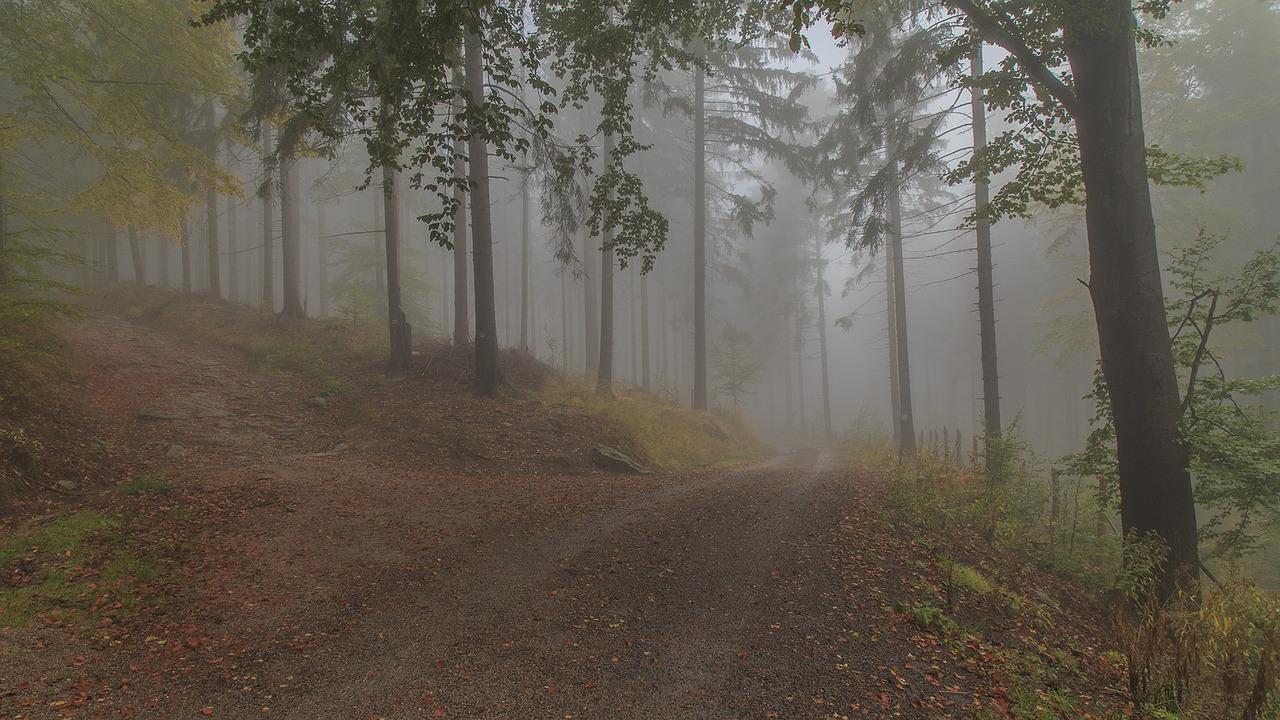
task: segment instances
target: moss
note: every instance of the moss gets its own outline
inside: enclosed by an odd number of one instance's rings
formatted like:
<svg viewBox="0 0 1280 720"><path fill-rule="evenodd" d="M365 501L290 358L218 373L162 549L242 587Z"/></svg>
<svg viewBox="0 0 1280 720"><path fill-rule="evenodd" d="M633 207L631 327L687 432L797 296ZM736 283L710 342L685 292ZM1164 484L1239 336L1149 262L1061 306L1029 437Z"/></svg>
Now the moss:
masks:
<svg viewBox="0 0 1280 720"><path fill-rule="evenodd" d="M953 562L951 568L951 579L956 586L964 588L981 595L989 594L994 590L994 584L974 568L959 562Z"/></svg>
<svg viewBox="0 0 1280 720"><path fill-rule="evenodd" d="M19 570L26 580L16 587L0 590L0 627L20 627L45 614L83 621L102 614L121 618L134 610L145 584L159 579L164 572L158 557L148 553L138 553L125 546L120 529L123 524L120 518L92 511L82 511L58 518L43 527L20 534L0 545L0 571Z"/></svg>
<svg viewBox="0 0 1280 720"><path fill-rule="evenodd" d="M161 473L145 473L133 479L120 484L116 489L118 493L128 496L134 496L154 494L168 494L174 491L174 484Z"/></svg>

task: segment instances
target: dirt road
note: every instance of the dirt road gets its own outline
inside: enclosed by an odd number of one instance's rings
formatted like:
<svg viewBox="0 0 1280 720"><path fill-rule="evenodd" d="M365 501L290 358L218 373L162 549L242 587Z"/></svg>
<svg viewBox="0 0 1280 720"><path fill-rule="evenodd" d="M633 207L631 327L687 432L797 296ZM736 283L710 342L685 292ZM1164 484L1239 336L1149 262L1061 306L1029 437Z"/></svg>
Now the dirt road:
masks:
<svg viewBox="0 0 1280 720"><path fill-rule="evenodd" d="M976 694L958 689L967 679L947 676L934 661L950 653L895 616L889 606L903 571L877 554L912 553L911 544L874 519L882 490L849 474L833 455L799 450L744 469L641 477L465 469L429 454L401 455L352 429L332 409L308 404L309 387L294 379L253 371L239 354L107 317L77 325L70 335L92 377L86 388L91 403L112 419L109 442L137 444L169 472L182 491L165 501L197 519L165 604L106 634L37 626L0 635L0 717L279 718L720 718L971 717Z"/></svg>

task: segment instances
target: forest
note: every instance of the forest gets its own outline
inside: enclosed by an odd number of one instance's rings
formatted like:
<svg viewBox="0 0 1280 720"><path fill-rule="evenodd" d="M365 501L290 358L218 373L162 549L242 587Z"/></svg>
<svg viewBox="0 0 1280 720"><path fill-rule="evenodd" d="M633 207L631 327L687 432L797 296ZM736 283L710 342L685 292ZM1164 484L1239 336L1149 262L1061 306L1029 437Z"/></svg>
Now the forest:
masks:
<svg viewBox="0 0 1280 720"><path fill-rule="evenodd" d="M0 718L887 718L1238 720L1280 718L1280 5L1273 0L0 0Z"/></svg>

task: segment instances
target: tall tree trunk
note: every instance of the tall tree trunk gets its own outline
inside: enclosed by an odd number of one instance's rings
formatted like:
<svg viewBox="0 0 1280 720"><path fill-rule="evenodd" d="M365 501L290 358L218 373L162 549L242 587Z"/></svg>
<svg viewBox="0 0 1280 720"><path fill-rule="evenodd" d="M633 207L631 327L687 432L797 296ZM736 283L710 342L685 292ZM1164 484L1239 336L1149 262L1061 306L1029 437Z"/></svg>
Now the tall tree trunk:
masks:
<svg viewBox="0 0 1280 720"><path fill-rule="evenodd" d="M498 350L489 180L488 143L481 126L475 124L470 128L469 145L473 254L475 282L476 334L475 346L476 358L476 374L475 389L478 394L489 395L496 393L501 381L498 359ZM467 93L478 107L485 103L484 86L483 43L480 34L468 31L465 42L465 74Z"/></svg>
<svg viewBox="0 0 1280 720"><path fill-rule="evenodd" d="M803 332L804 328L803 314L798 312L796 316L795 337L797 389L798 423L799 432L802 436L807 434L807 415L805 399L804 344Z"/></svg>
<svg viewBox="0 0 1280 720"><path fill-rule="evenodd" d="M301 291L301 201L299 173L299 161L290 147L281 157L281 196L282 258L283 317L289 320L299 320L305 317Z"/></svg>
<svg viewBox="0 0 1280 720"><path fill-rule="evenodd" d="M237 210L238 202L232 202L228 205L227 212L228 298L234 302L239 302L241 297L240 286L241 260L238 245L238 223ZM226 144L226 155L229 163L234 156L232 150L231 142L229 139Z"/></svg>
<svg viewBox="0 0 1280 720"><path fill-rule="evenodd" d="M208 281L209 294L215 298L222 298L220 251L218 229L217 192L211 183L206 188L206 230ZM206 104L206 124L209 136L208 146L211 160L216 164L218 160L218 143L216 137L216 113L213 100L211 97Z"/></svg>
<svg viewBox="0 0 1280 720"><path fill-rule="evenodd" d="M795 412L792 367L792 354L791 349L784 346L783 357L783 399L785 422L785 431L792 434L795 429ZM789 334L794 320L790 314L784 320L785 326L784 331Z"/></svg>
<svg viewBox="0 0 1280 720"><path fill-rule="evenodd" d="M561 363L562 371L566 376L569 371L569 311L567 281L566 273L563 268L560 274L561 300Z"/></svg>
<svg viewBox="0 0 1280 720"><path fill-rule="evenodd" d="M316 277L318 317L325 318L330 315L330 298L328 273L329 269L330 245L332 240L329 236L329 229L324 203L318 203L316 209L317 213L318 241L317 273Z"/></svg>
<svg viewBox="0 0 1280 720"><path fill-rule="evenodd" d="M454 191L455 208L453 220L454 315L453 342L458 346L466 344L470 338L470 316L468 290L468 242L466 210L468 198L463 186L457 185ZM466 177L466 167L463 144L460 140L454 142L453 153L454 160L453 170L456 177L462 179ZM461 78L456 80L461 86Z"/></svg>
<svg viewBox="0 0 1280 720"><path fill-rule="evenodd" d="M530 303L530 213L529 174L524 172L521 183L521 273L520 322L520 347L524 353L529 353L531 349L530 330L530 322L532 309Z"/></svg>
<svg viewBox="0 0 1280 720"><path fill-rule="evenodd" d="M989 186L986 178L979 176L975 182L975 195L976 221L975 225L978 287L978 304L980 327L980 351L983 387L984 426L988 438L996 438L1002 433L995 326L993 269L990 222L983 212L989 203ZM973 145L975 154L982 152L987 143L985 103L982 88L975 86L972 91L971 104ZM983 75L982 43L979 41L971 57L971 77L976 80ZM988 468L993 459L988 453Z"/></svg>
<svg viewBox="0 0 1280 720"><path fill-rule="evenodd" d="M694 111L694 196L693 200L694 262L694 356L692 406L696 409L706 410L707 406L707 368L706 247L705 112L705 81L703 68L695 68Z"/></svg>
<svg viewBox="0 0 1280 720"><path fill-rule="evenodd" d="M614 231L612 214L606 211L602 236L601 269L601 299L599 369L597 379L597 390L600 395L613 396L614 328L614 265L615 254L613 246ZM602 155L606 174L609 171L612 162L613 140L611 135L606 133L604 137Z"/></svg>
<svg viewBox="0 0 1280 720"><path fill-rule="evenodd" d="M181 216L180 227L181 250L180 255L182 279L182 291L187 294L192 292L192 273L190 245L191 243L189 222L187 213L184 209Z"/></svg>
<svg viewBox="0 0 1280 720"><path fill-rule="evenodd" d="M171 242L163 238L157 238L159 249L159 269L160 283L163 288L168 289L172 288L171 249Z"/></svg>
<svg viewBox="0 0 1280 720"><path fill-rule="evenodd" d="M891 157L890 161L888 205L890 232L889 241L892 245L893 273L893 293L896 336L900 434L899 453L906 456L913 455L917 449L913 418L908 345L908 328L906 306L902 227L899 188L899 178L897 160Z"/></svg>
<svg viewBox="0 0 1280 720"><path fill-rule="evenodd" d="M636 296L636 286L635 282L636 270L633 265L628 272L628 290L629 322L630 335L629 340L631 361L629 371L631 381L633 386L640 386L639 337L639 324L637 318L638 302Z"/></svg>
<svg viewBox="0 0 1280 720"><path fill-rule="evenodd" d="M1122 526L1125 533L1156 534L1168 545L1168 560L1159 586L1166 598L1178 587L1189 587L1198 579L1199 567L1195 507L1186 448L1180 443L1180 392L1173 364L1147 172L1133 16L1129 0L1107 0L1100 20L1064 33L1078 100L1075 115L1086 195L1086 217L1090 262L1090 288L1098 330L1102 366L1113 413L1119 469Z"/></svg>
<svg viewBox="0 0 1280 720"><path fill-rule="evenodd" d="M826 289L824 281L824 261L822 255L822 244L820 238L815 235L815 293L817 297L817 321L819 340L821 379L821 386L824 423L824 439L830 441L832 437L832 429L826 331L825 300Z"/></svg>
<svg viewBox="0 0 1280 720"><path fill-rule="evenodd" d="M407 370L411 363L412 355L411 329L401 305L400 270L399 252L401 236L397 181L397 173L393 167L383 165L383 186L386 265L388 321L390 340L390 357L387 367L388 374L398 374Z"/></svg>
<svg viewBox="0 0 1280 720"><path fill-rule="evenodd" d="M641 272L640 283L640 311L641 315L640 324L641 382L642 388L647 392L652 392L651 372L650 331L649 303L648 294L648 274Z"/></svg>
<svg viewBox="0 0 1280 720"><path fill-rule="evenodd" d="M264 178L262 189L263 224L262 228L261 307L269 313L275 312L274 262L274 180L270 158L271 152L272 132L269 126L264 123L261 136L264 156L263 170Z"/></svg>
<svg viewBox="0 0 1280 720"><path fill-rule="evenodd" d="M382 225L381 230L373 234L373 242L375 246L375 257L381 258L385 256L386 248L386 207L383 192L379 191L374 195L374 226ZM387 297L385 267L380 263L375 262L373 268L374 302L374 315L379 320L384 320L388 318L386 302Z"/></svg>
<svg viewBox="0 0 1280 720"><path fill-rule="evenodd" d="M886 240L884 249L886 280L886 306L889 370L889 388L891 403L892 440L895 448L902 446L898 354L898 336L899 328L896 315L895 270L896 264L893 259L893 243Z"/></svg>
<svg viewBox="0 0 1280 720"><path fill-rule="evenodd" d="M143 287L147 285L145 260L141 241L136 226L130 224L127 228L135 284L139 287Z"/></svg>

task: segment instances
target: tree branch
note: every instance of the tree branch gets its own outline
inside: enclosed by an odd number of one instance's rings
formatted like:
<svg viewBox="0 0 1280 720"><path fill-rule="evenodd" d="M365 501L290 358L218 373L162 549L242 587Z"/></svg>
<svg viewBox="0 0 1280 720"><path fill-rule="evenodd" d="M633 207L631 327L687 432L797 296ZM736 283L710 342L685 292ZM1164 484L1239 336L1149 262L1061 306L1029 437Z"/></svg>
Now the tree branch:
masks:
<svg viewBox="0 0 1280 720"><path fill-rule="evenodd" d="M1007 27L1001 13L980 7L971 0L947 0L947 4L962 12L969 18L984 40L1001 47L1010 52L1018 63L1037 86L1060 102L1072 116L1076 116L1077 98L1072 91L1023 40Z"/></svg>

